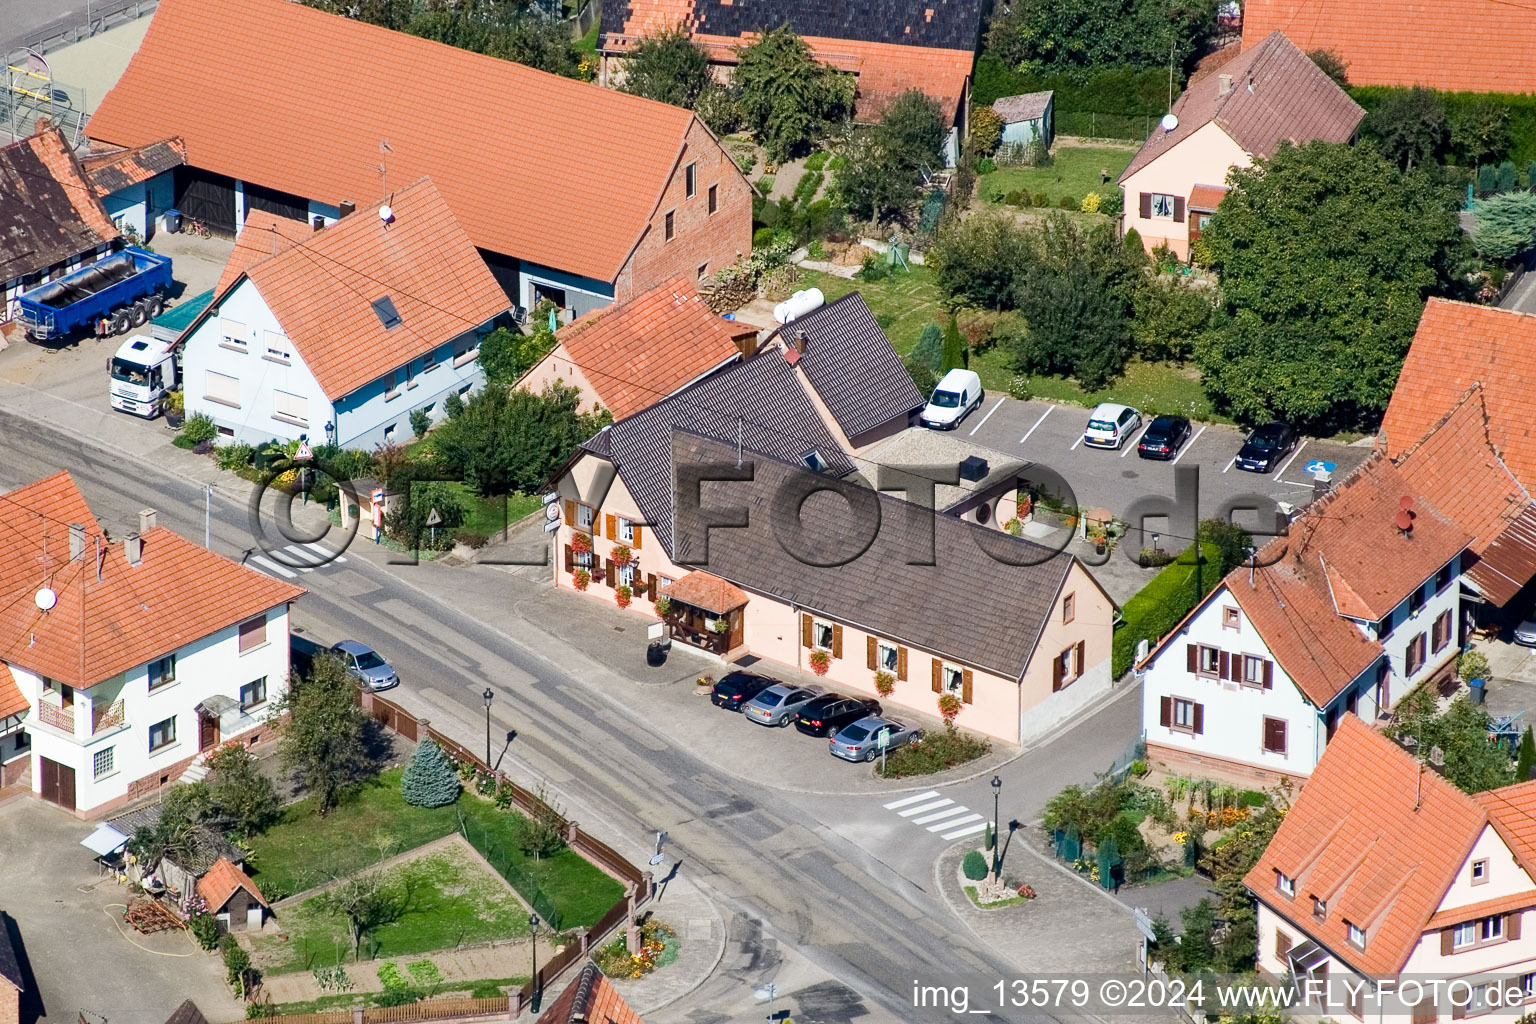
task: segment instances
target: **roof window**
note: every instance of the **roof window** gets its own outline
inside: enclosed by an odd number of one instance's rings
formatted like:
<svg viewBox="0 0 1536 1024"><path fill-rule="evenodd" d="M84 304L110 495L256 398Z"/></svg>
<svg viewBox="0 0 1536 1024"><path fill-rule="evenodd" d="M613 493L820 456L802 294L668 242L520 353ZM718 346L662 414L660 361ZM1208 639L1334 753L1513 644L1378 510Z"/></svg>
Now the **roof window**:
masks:
<svg viewBox="0 0 1536 1024"><path fill-rule="evenodd" d="M392 329L402 324L402 319L394 304L389 296L384 296L372 301L371 305L375 313L386 330Z"/></svg>

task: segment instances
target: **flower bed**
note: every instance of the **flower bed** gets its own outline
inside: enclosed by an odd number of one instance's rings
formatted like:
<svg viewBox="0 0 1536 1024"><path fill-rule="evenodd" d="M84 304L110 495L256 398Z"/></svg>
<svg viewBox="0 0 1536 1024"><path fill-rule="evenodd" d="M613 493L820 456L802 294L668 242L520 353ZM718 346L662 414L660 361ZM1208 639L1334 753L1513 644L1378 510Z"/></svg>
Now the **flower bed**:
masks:
<svg viewBox="0 0 1536 1024"><path fill-rule="evenodd" d="M875 763L876 774L884 778L899 778L936 773L978 759L990 751L990 740L951 728L927 733L918 742L901 747L887 756L883 772L878 759Z"/></svg>
<svg viewBox="0 0 1536 1024"><path fill-rule="evenodd" d="M664 922L651 918L641 928L641 950L634 955L629 952L625 937L621 936L599 949L593 956L594 961L608 978L637 979L675 961L681 946L674 930Z"/></svg>

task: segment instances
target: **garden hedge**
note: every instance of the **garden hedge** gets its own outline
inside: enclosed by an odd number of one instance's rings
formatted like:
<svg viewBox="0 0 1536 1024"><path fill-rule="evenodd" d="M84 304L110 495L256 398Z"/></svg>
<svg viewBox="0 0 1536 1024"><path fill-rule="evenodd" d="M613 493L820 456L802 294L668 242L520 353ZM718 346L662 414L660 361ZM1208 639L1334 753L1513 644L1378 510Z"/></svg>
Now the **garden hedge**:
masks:
<svg viewBox="0 0 1536 1024"><path fill-rule="evenodd" d="M1223 576L1220 552L1216 545L1207 542L1200 545L1203 557L1198 565L1195 560L1195 545L1191 546L1128 601L1122 610L1122 621L1117 625L1113 640L1112 674L1117 679L1131 668L1137 645L1143 637L1153 644L1175 627L1198 602L1215 587Z"/></svg>
<svg viewBox="0 0 1536 1024"><path fill-rule="evenodd" d="M1459 92L1439 92L1439 96L1445 107L1449 119L1455 120L1458 108L1470 105L1482 100L1493 100L1507 107L1509 112L1510 149L1504 156L1519 167L1536 158L1536 95L1526 94ZM1347 90L1353 99L1369 113L1390 96L1410 90L1406 87L1378 86L1351 86Z"/></svg>
<svg viewBox="0 0 1536 1024"><path fill-rule="evenodd" d="M973 88L973 104L986 106L1001 97L1048 90L1053 91L1058 133L1065 133L1059 126L1062 115L1090 113L1160 117L1167 111L1169 81L1167 69L1144 69L1114 68L1083 76L1062 73L1043 75L1011 68L994 53L983 53L977 62ZM1176 94L1183 84L1181 78L1174 81Z"/></svg>

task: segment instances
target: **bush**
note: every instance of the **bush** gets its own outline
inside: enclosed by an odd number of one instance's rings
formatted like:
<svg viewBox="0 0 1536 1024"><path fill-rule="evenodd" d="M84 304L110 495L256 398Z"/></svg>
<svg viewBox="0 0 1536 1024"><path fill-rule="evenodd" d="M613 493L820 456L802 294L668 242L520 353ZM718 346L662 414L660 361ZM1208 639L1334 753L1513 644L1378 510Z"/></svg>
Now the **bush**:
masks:
<svg viewBox="0 0 1536 1024"><path fill-rule="evenodd" d="M910 358L921 363L936 371L942 361L943 332L937 324L930 322L923 329L916 345L910 354Z"/></svg>
<svg viewBox="0 0 1536 1024"><path fill-rule="evenodd" d="M220 941L227 982L237 994L243 996L245 992L245 977L250 968L250 959L248 953L238 944L233 935L225 934Z"/></svg>
<svg viewBox="0 0 1536 1024"><path fill-rule="evenodd" d="M1082 202L1069 195L1063 195L1058 199L1057 206L1063 210L1076 210L1080 208Z"/></svg>
<svg viewBox="0 0 1536 1024"><path fill-rule="evenodd" d="M431 425L431 416L425 408L412 409L409 415L409 422L415 437L420 438L425 436Z"/></svg>
<svg viewBox="0 0 1536 1024"><path fill-rule="evenodd" d="M1479 651L1469 649L1458 656L1456 666L1458 678L1463 680L1478 679L1488 679L1491 669L1489 659Z"/></svg>
<svg viewBox="0 0 1536 1024"><path fill-rule="evenodd" d="M192 915L189 920L189 929L202 950L211 951L217 947L219 942L219 931L217 919L205 909ZM199 897L198 903L202 902Z"/></svg>
<svg viewBox="0 0 1536 1024"><path fill-rule="evenodd" d="M990 740L955 729L943 729L926 734L918 742L906 745L889 754L883 772L876 762L876 773L883 778L901 778L935 773L972 761L985 755L990 749Z"/></svg>
<svg viewBox="0 0 1536 1024"><path fill-rule="evenodd" d="M210 442L214 441L218 435L217 427L212 418L205 414L199 413L185 419L178 439L187 442L187 447L191 447L205 441Z"/></svg>
<svg viewBox="0 0 1536 1024"><path fill-rule="evenodd" d="M934 369L923 362L910 356L902 362L920 394L927 396L933 391L938 379Z"/></svg>
<svg viewBox="0 0 1536 1024"><path fill-rule="evenodd" d="M970 115L970 129L969 144L976 153L984 156L991 155L996 149L1002 137L1003 125L1001 118L991 106L973 106Z"/></svg>
<svg viewBox="0 0 1536 1024"><path fill-rule="evenodd" d="M980 851L974 849L967 851L963 860L962 870L966 878L976 882L985 879L989 871L986 859Z"/></svg>
<svg viewBox="0 0 1536 1024"><path fill-rule="evenodd" d="M1173 553L1157 548L1148 546L1142 548L1138 560L1140 565L1144 567L1161 567L1171 564L1175 558Z"/></svg>
<svg viewBox="0 0 1536 1024"><path fill-rule="evenodd" d="M767 248L785 242L793 243L793 233L786 229L770 227L763 227L756 230L753 235L753 248Z"/></svg>
<svg viewBox="0 0 1536 1024"><path fill-rule="evenodd" d="M1009 384L1008 391L1010 396L1021 401L1029 401L1035 396L1028 376L1020 374L1015 374Z"/></svg>
<svg viewBox="0 0 1536 1024"><path fill-rule="evenodd" d="M444 408L445 416L449 419L455 418L463 412L464 406L464 400L458 392L451 392L444 401Z"/></svg>
<svg viewBox="0 0 1536 1024"><path fill-rule="evenodd" d="M219 450L218 463L221 469L231 471L249 467L254 453L253 447L247 444L235 443L224 446Z"/></svg>
<svg viewBox="0 0 1536 1024"><path fill-rule="evenodd" d="M736 92L729 86L718 83L712 83L705 87L694 104L694 111L710 130L718 136L729 134L741 125L742 116ZM755 162L755 154L749 152L738 159L743 174L749 174Z"/></svg>
<svg viewBox="0 0 1536 1024"><path fill-rule="evenodd" d="M1101 114L1136 115L1139 125L1148 117L1160 117L1167 109L1169 80L1167 66L1146 69L1114 68L1086 73L1039 74L1009 66L997 53L987 51L977 60L973 84L973 112L1003 97L1047 90L1053 91L1059 134L1072 134L1059 125L1064 115L1095 112ZM1138 142L1146 136L1144 128L1136 137ZM1174 86L1182 87L1182 78Z"/></svg>
<svg viewBox="0 0 1536 1024"><path fill-rule="evenodd" d="M446 806L453 803L459 796L460 784L454 764L434 741L426 739L418 747L402 777L401 786L402 798L410 805L429 808Z"/></svg>
<svg viewBox="0 0 1536 1024"><path fill-rule="evenodd" d="M985 175L993 172L998 168L996 163L991 157L979 157L972 160L972 168L975 173L979 175Z"/></svg>
<svg viewBox="0 0 1536 1024"><path fill-rule="evenodd" d="M1099 197L1098 212L1110 217L1115 217L1123 213L1123 191L1117 187L1110 187Z"/></svg>
<svg viewBox="0 0 1536 1024"><path fill-rule="evenodd" d="M865 257L858 275L860 280L867 282L877 282L887 277L889 273L889 268L884 256L877 253L872 253Z"/></svg>
<svg viewBox="0 0 1536 1024"><path fill-rule="evenodd" d="M1222 578L1220 554L1216 546L1208 542L1202 544L1203 557L1197 564L1194 544L1172 562L1125 604L1121 623L1114 633L1112 673L1117 679L1132 666L1137 644L1144 638L1154 644L1178 623Z"/></svg>
<svg viewBox="0 0 1536 1024"><path fill-rule="evenodd" d="M206 455L212 453L215 448L215 442L212 440L202 440L195 443L192 449L193 453L199 455Z"/></svg>

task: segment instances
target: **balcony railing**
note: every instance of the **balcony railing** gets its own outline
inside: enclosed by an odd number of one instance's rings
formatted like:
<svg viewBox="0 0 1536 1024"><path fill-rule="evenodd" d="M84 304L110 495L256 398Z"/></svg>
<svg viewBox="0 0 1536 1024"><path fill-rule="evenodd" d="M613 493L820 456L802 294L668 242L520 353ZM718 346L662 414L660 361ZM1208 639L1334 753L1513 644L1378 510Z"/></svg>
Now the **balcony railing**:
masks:
<svg viewBox="0 0 1536 1024"><path fill-rule="evenodd" d="M45 700L39 702L39 720L45 724L73 734L74 730L74 713L73 708L62 708Z"/></svg>
<svg viewBox="0 0 1536 1024"><path fill-rule="evenodd" d="M105 731L121 727L125 721L124 701L120 698L107 705L93 709L93 735L99 734Z"/></svg>

